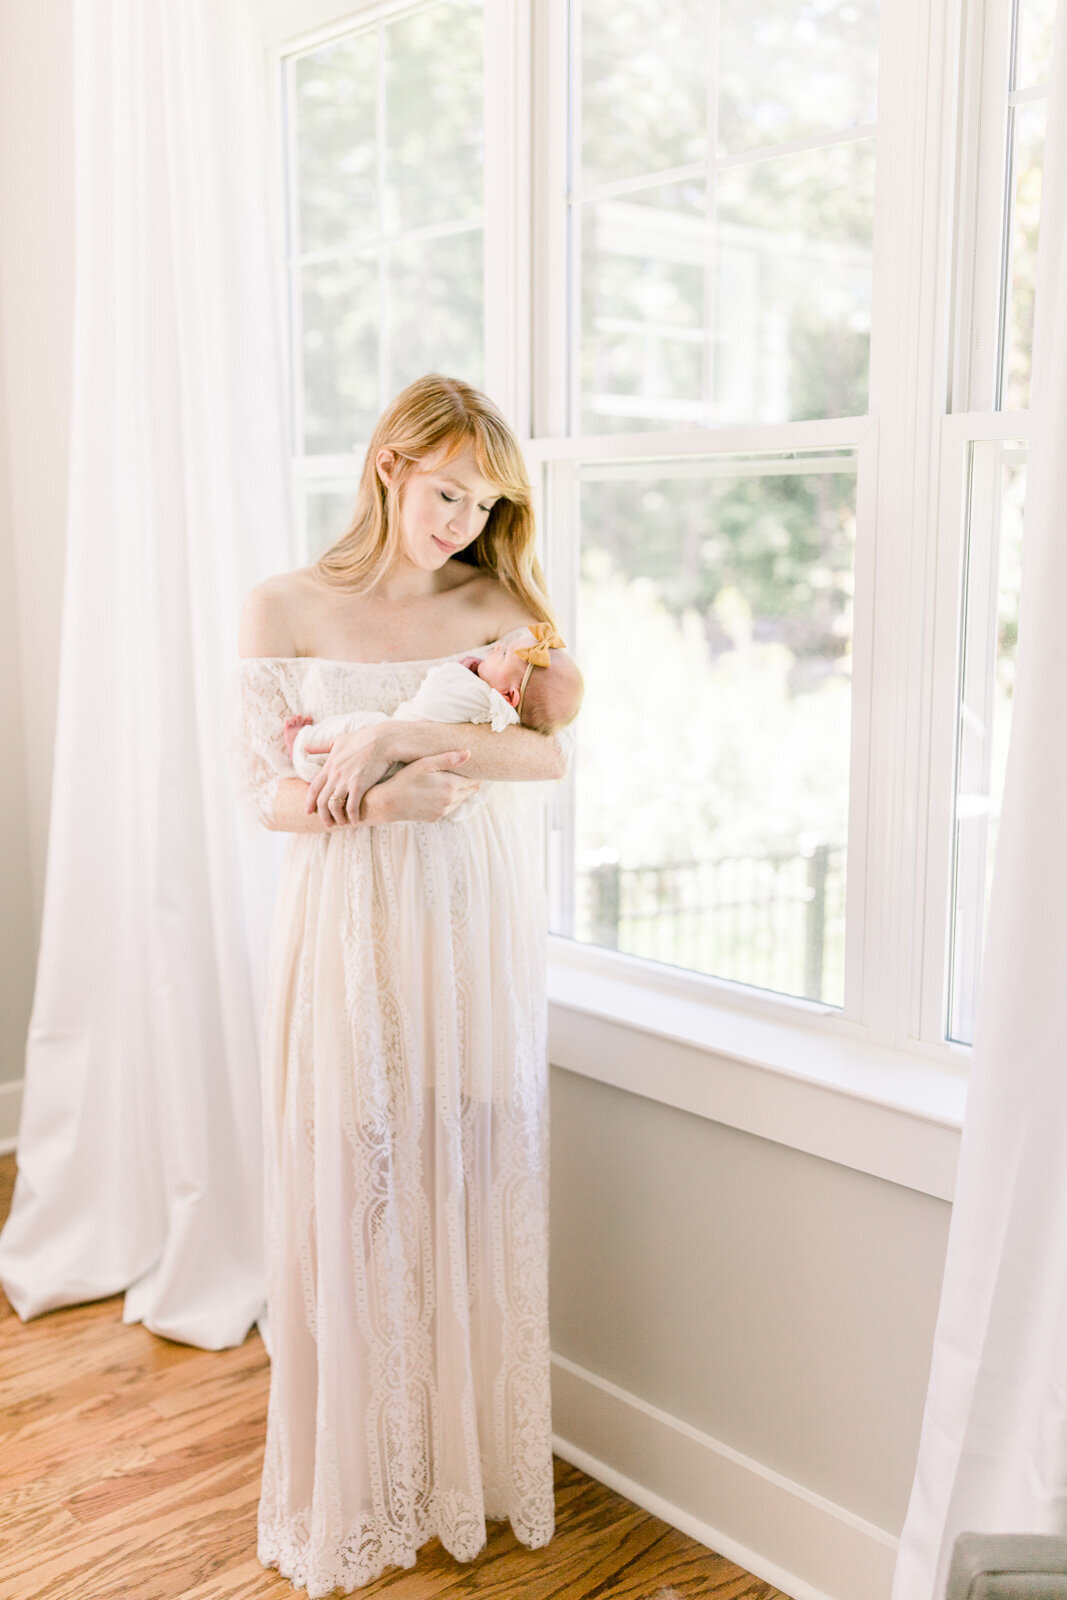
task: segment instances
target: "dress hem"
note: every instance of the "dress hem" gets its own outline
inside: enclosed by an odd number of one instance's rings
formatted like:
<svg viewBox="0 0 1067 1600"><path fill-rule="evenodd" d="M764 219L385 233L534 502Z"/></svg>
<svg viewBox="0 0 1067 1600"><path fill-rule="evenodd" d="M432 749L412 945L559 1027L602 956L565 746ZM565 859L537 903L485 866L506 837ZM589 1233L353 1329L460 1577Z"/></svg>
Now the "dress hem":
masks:
<svg viewBox="0 0 1067 1600"><path fill-rule="evenodd" d="M436 1537L446 1552L462 1565L474 1561L486 1548L488 1541L487 1523L510 1523L518 1543L531 1550L545 1547L555 1534L554 1520L547 1530L519 1530L510 1516L504 1512L498 1516L481 1516L481 1539L475 1548L473 1541L479 1536L474 1516L462 1527L443 1530L427 1523L416 1544L405 1543L398 1539L381 1540L376 1555L342 1559L332 1572L312 1571L308 1554L309 1540L295 1536L287 1527L261 1528L257 1540L257 1559L264 1568L277 1571L297 1589L305 1589L309 1600L324 1600L338 1592L349 1594L374 1582L390 1568L409 1570L416 1566L419 1551ZM369 1541L365 1530L353 1533L351 1543L354 1548Z"/></svg>

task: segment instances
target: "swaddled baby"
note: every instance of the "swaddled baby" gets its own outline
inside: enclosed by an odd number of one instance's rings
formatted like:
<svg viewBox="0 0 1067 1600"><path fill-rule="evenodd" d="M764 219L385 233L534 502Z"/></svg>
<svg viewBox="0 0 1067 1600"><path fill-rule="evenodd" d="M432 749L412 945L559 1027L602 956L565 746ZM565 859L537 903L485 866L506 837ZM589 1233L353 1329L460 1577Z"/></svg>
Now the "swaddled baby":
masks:
<svg viewBox="0 0 1067 1600"><path fill-rule="evenodd" d="M577 714L584 690L581 674L571 658L564 654L565 644L549 623L540 623L511 630L483 657L469 655L459 661L443 662L429 669L415 695L392 712L392 719L454 723L489 723L497 733L516 722L548 735L567 725ZM329 745L341 735L389 718L382 712L362 711L329 717L317 723L305 716L292 716L285 721L285 742L297 774L310 783L327 758L328 751L314 748ZM468 811L475 802L473 796L450 813L454 820ZM393 762L380 782L392 776L403 763Z"/></svg>

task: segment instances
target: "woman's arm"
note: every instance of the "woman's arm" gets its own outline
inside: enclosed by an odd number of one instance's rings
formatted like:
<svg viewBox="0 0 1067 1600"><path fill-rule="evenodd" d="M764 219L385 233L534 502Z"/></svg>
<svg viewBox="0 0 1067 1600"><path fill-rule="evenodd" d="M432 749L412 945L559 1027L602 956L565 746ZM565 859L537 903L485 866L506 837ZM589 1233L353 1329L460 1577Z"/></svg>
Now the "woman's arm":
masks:
<svg viewBox="0 0 1067 1600"><path fill-rule="evenodd" d="M378 726L383 752L392 760L406 762L451 750L470 749L470 758L462 767L464 776L476 779L511 781L550 781L566 776L567 764L563 747L555 735L544 735L532 729L514 724L497 733L487 724L448 724L430 721L404 722L391 720Z"/></svg>
<svg viewBox="0 0 1067 1600"><path fill-rule="evenodd" d="M279 783L276 791L272 816L267 826L273 831L300 833L325 833L331 830L322 820L317 812L308 813L304 807L309 783L298 777L286 777Z"/></svg>
<svg viewBox="0 0 1067 1600"><path fill-rule="evenodd" d="M543 781L565 777L568 761L560 740L514 724L498 733L489 726L464 723L410 722L391 719L335 738L325 764L308 784L304 805L308 815L317 812L324 825L352 823L363 820L362 804L367 793L380 782L394 761L406 767L419 761L445 759L462 766L463 777L476 781L484 779Z"/></svg>
<svg viewBox="0 0 1067 1600"><path fill-rule="evenodd" d="M376 783L363 794L358 823L322 819L318 810L307 813L306 798L310 784L299 778L283 778L277 788L272 816L268 824L271 830L298 833L327 833L339 826L381 825L401 821L436 821L449 814L480 787L479 781L465 776L448 756L436 756L404 766L393 778Z"/></svg>

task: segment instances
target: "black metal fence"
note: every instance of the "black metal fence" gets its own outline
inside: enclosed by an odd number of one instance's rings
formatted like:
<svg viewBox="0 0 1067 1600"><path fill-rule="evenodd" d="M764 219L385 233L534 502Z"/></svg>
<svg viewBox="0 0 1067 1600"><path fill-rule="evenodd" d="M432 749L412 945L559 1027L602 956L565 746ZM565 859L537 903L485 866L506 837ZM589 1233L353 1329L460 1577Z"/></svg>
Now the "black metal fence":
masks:
<svg viewBox="0 0 1067 1600"><path fill-rule="evenodd" d="M805 851L627 866L607 859L579 874L575 936L585 941L708 974L836 1004L843 1000L845 848L822 842Z"/></svg>

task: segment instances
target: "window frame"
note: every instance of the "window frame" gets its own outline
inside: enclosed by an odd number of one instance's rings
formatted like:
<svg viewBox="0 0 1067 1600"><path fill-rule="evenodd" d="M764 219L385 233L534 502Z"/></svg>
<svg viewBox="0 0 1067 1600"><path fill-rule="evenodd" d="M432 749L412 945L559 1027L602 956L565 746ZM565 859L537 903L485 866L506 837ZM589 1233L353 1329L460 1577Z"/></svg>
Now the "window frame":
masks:
<svg viewBox="0 0 1067 1600"><path fill-rule="evenodd" d="M537 523L546 530L546 569L565 638L575 639L579 661L582 643L577 634L578 551L578 466L585 461L706 457L777 448L852 447L857 455L857 523L860 494L869 494L877 469L877 428L872 418L821 419L775 426L789 429L789 444L767 445L768 428L735 427L602 435L592 445L586 436L531 440L523 447L536 493ZM861 1039L869 1035L863 1019L835 1006L626 955L629 971L637 960L676 992L766 1017L817 1016L828 1031ZM873 561L857 549L853 606L851 729L852 750L865 760L872 685L869 621L873 604ZM571 858L574 823L574 787L572 783L559 786L548 802L546 849L551 924L573 908L574 876L558 868ZM860 870L847 873L845 918L861 919L864 906L867 817L861 788L850 785L848 840L860 839ZM548 942L554 959L565 964L581 949L580 965L588 967L594 951L604 958L604 971L619 970L618 954L550 933ZM846 951L845 994L856 990L861 952L854 942Z"/></svg>
<svg viewBox="0 0 1067 1600"><path fill-rule="evenodd" d="M912 606L909 580L917 573L925 595L936 573L936 541L922 537L939 503L939 431L948 400L949 288L954 221L955 92L961 17L958 0L883 0L879 58L878 171L875 206L870 409L865 417L584 437L567 434L569 403L562 301L568 261L574 269L577 243L567 228L567 88L573 93L573 60L568 57L565 0L546 0L535 16L534 152L535 281L552 287L534 303L533 419L538 433L527 444L527 459L546 476L539 503L548 532L547 564L554 597L568 626L574 621L575 550L564 529L573 521L565 463L607 455L786 449L819 442L857 445L857 523L845 1005L814 1007L821 1029L965 1071L971 1048L920 1031L914 996L929 988L934 955L927 945L916 976L899 951L922 946L923 925L905 886L925 873L928 833L910 802L922 773L920 734L931 718L909 660L932 658L932 625L926 605ZM813 1016L811 1002L700 974L661 968L647 983L700 1002L784 1023ZM574 950L571 940L550 935L552 961L619 972L617 952ZM548 859L558 859L570 798L560 793L553 805ZM901 270L900 235L913 243ZM926 684L942 700L948 679ZM896 539L879 532L905 528Z"/></svg>
<svg viewBox="0 0 1067 1600"><path fill-rule="evenodd" d="M942 954L942 969L919 973L921 1026L926 1037L947 1027L955 888L953 872L956 844L957 755L963 648L962 592L967 579L965 564L969 554L970 564L987 571L994 565L990 531L999 522L999 511L968 526L970 447L978 443L1029 439L1029 412L1007 410L999 412L953 413L943 418L940 516L943 538L935 598L935 678L955 683L951 703L945 695L935 706L929 746L930 757L927 802L930 825L926 867L926 892L922 895L924 946ZM955 1049L970 1051L972 1046L956 1042ZM995 639L982 642L995 652ZM945 894L934 892L943 883ZM995 611L995 593L989 597Z"/></svg>
<svg viewBox="0 0 1067 1600"><path fill-rule="evenodd" d="M989 395L990 240L1003 223L1004 141L994 128L997 0L882 0L869 413L850 419L580 437L569 434L567 269L576 249L567 218L567 96L573 89L566 0L486 0L486 119L500 134L486 144L487 387L517 430L534 485L541 555L564 627L573 626L578 559L574 527L574 465L580 458L788 449L804 444L848 443L857 447L857 525L845 1007L839 1009L549 936L549 967L561 993L585 973L599 982L599 1016L629 1025L610 992L649 994L666 1038L674 1014L705 1017L708 1061L722 1061L721 1039L744 1023L784 1042L764 1064L790 1076L788 1038L825 1034L828 1049L898 1061L916 1118L930 1122L929 1085L964 1081L972 1047L943 1039L950 885L946 862L952 816L960 594L953 590L963 536L958 476L970 437L1024 437L1028 413L980 411L973 401ZM286 286L281 60L294 49L322 43L362 20L413 8L407 0L261 0L275 182L273 200L281 285ZM568 892L558 876L571 785L558 787L545 822L553 904ZM359 472L355 454L302 463L305 476ZM833 1091L869 1099L858 1064L855 1085ZM932 1120L957 1128L963 1101ZM658 1097L651 1065L641 1092ZM303 518L302 478L297 471L293 489Z"/></svg>
<svg viewBox="0 0 1067 1600"><path fill-rule="evenodd" d="M1037 98L1045 91L1012 89L1020 0L961 0L958 182L950 328L951 372L948 404L942 420L937 520L939 560L934 599L936 659L933 668L933 683L954 688L934 700L923 805L928 819L921 900L922 947L931 953L924 966L916 965L913 975L917 1030L924 1039L948 1029L954 884L956 762L962 664L969 458L972 444L1030 438L1031 411L1002 405L1011 312L1011 237L1014 173L1012 109L1016 104ZM983 563L991 558L982 533L976 554ZM965 1066L972 1046L954 1043Z"/></svg>

